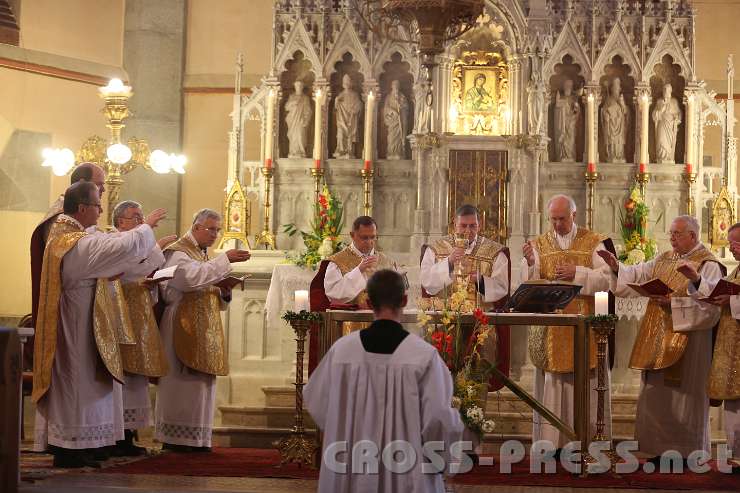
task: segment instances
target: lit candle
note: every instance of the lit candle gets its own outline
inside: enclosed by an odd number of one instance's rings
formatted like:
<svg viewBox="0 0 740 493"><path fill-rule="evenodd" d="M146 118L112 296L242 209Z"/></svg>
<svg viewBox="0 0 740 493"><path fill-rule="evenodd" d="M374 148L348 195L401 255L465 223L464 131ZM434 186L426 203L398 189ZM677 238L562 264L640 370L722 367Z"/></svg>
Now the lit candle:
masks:
<svg viewBox="0 0 740 493"><path fill-rule="evenodd" d="M608 302L608 292L601 291L595 293L595 315L606 315L609 313Z"/></svg>
<svg viewBox="0 0 740 493"><path fill-rule="evenodd" d="M694 123L695 119L694 102L694 94L687 94L686 115L686 140L685 161L687 173L690 173L690 165L695 164L695 152Z"/></svg>
<svg viewBox="0 0 740 493"><path fill-rule="evenodd" d="M641 111L641 126L640 149L640 173L646 173L646 166L649 162L648 148L649 142L648 143L649 123L649 98L647 94L643 94L640 99L641 101L640 107Z"/></svg>
<svg viewBox="0 0 740 493"><path fill-rule="evenodd" d="M323 97L321 89L317 89L315 95L315 114L314 137L314 142L313 155L315 166L317 169L321 168L322 152L322 127Z"/></svg>
<svg viewBox="0 0 740 493"><path fill-rule="evenodd" d="M594 121L595 116L594 109L594 98L593 94L589 94L587 98L587 126L586 130L587 146L587 163L595 163L596 161L595 155Z"/></svg>
<svg viewBox="0 0 740 493"><path fill-rule="evenodd" d="M294 312L306 311L310 311L309 298L309 292L306 290L299 290L294 293L295 298L294 305Z"/></svg>
<svg viewBox="0 0 740 493"><path fill-rule="evenodd" d="M372 138L373 130L374 112L375 106L374 101L375 97L372 91L369 91L366 100L365 122L364 143L364 157L365 163L372 160L373 156L372 147Z"/></svg>
<svg viewBox="0 0 740 493"><path fill-rule="evenodd" d="M275 94L274 90L270 89L267 99L267 106L265 132L265 167L270 168L272 167L273 150L273 131L274 121L275 99Z"/></svg>

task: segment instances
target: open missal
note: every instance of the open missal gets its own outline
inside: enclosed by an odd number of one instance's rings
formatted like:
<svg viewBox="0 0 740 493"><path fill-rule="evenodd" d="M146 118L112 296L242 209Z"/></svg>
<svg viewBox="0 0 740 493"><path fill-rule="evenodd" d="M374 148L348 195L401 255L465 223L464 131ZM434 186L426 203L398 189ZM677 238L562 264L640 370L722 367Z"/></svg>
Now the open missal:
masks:
<svg viewBox="0 0 740 493"><path fill-rule="evenodd" d="M665 296L673 293L673 289L668 286L661 280L657 278L654 278L643 283L627 283L627 285L639 294L646 297L655 296Z"/></svg>
<svg viewBox="0 0 740 493"><path fill-rule="evenodd" d="M563 281L533 280L521 283L515 292L510 298L507 304L506 309L510 311L529 313L551 313L565 308L578 294L583 286Z"/></svg>
<svg viewBox="0 0 740 493"><path fill-rule="evenodd" d="M728 295L733 296L740 295L740 284L736 284L723 279L721 279L712 291L708 297L704 298L699 298L700 301L710 300L723 295Z"/></svg>
<svg viewBox="0 0 740 493"><path fill-rule="evenodd" d="M155 271L152 275L146 278L145 281L149 283L156 283L166 281L172 279L178 266L174 265L169 267Z"/></svg>
<svg viewBox="0 0 740 493"><path fill-rule="evenodd" d="M242 276L228 276L220 281L213 285L220 288L228 289L232 289L238 286L243 290L244 288L244 283L245 279L250 276L246 274Z"/></svg>

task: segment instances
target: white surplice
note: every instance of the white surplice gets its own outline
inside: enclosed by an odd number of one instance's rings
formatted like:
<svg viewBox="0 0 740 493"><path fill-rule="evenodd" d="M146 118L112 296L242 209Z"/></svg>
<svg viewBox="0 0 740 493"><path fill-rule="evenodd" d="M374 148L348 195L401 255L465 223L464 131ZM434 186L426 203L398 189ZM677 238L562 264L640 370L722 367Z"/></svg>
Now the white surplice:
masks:
<svg viewBox="0 0 740 493"><path fill-rule="evenodd" d="M574 421L573 397L574 393L574 373L554 373L535 368L534 382L535 398L552 411L563 421L573 427ZM579 294L593 296L596 292L609 290L610 284L609 268L597 252L606 249L601 241L592 254L592 268L577 265L573 283L582 286ZM533 442L539 440L548 440L556 447L563 447L569 440L538 413L533 412ZM591 435L595 434L596 416L598 400L596 371L590 371L590 397ZM526 259L522 259L522 281L541 279L539 253L535 247L534 252L535 260L533 266L528 265ZM605 395L605 434L611 437L611 420L610 371L607 367L607 391ZM566 235L554 234L560 249L569 249L577 234L577 226L575 222L570 232ZM607 362L609 357L607 348Z"/></svg>
<svg viewBox="0 0 740 493"><path fill-rule="evenodd" d="M70 449L95 448L112 445L123 438L122 412L119 399L113 394L120 391L120 386L114 391L114 379L100 365L97 347L93 333L93 307L96 279L115 276L146 257L155 245L153 230L146 224L132 230L116 235L90 234L83 237L64 257L62 264L62 289L56 351L52 369L51 385L47 393L38 403L35 427L35 450L44 450L47 444Z"/></svg>
<svg viewBox="0 0 740 493"><path fill-rule="evenodd" d="M337 442L346 442L348 453L337 454L336 459L347 466L346 473L332 472L323 453L318 491L323 493L444 492L442 474L421 474L422 444L431 441L443 441L448 450L451 443L460 439L464 427L458 411L451 407L453 384L450 373L435 348L411 333L402 341L393 354L378 354L365 351L358 331L341 338L332 346L311 376L303 392L306 407L316 423L324 431L323 446L325 451ZM405 474L393 473L385 469L381 461L378 467L378 474L352 474L352 448L360 440L369 440L378 447L378 458L389 443L399 439L410 443L416 453L417 459L414 467Z"/></svg>
<svg viewBox="0 0 740 493"><path fill-rule="evenodd" d="M169 251L165 253L166 259L165 267L178 266L173 279L164 282L160 293L164 298L166 305L160 327L164 349L169 365L169 373L159 379L155 409L155 438L161 442L165 443L198 447L210 447L215 406L216 376L185 367L176 356L173 339L173 324L183 293L202 289L222 280L231 272L232 268L227 256L222 254L211 260L204 262L192 259L183 252ZM186 234L194 242L191 232Z"/></svg>
<svg viewBox="0 0 740 493"><path fill-rule="evenodd" d="M434 252L431 248L427 248L422 259L420 270L421 285L428 294L435 296L454 281L453 273L446 257L437 261ZM498 252L494 263L491 276L482 276L485 290L483 301L488 303L495 302L509 295L509 258L502 252ZM474 240L464 252L469 255L476 246L478 239Z"/></svg>
<svg viewBox="0 0 740 493"><path fill-rule="evenodd" d="M367 278L359 269L359 265L347 273L343 275L338 266L333 262L329 262L325 273L324 284L325 294L332 302L347 303L353 300L366 288ZM362 259L376 255L375 249L368 254L364 254L357 249L352 242L348 247Z"/></svg>
<svg viewBox="0 0 740 493"><path fill-rule="evenodd" d="M151 412L151 402L149 394L149 378L145 376L124 372L124 384L122 390L122 397L124 428L128 430L136 430L147 427L152 425ZM143 261L133 266L121 276L121 283L124 285L139 281L161 267L166 260L159 246L155 245L147 258ZM151 290L153 303L157 302L157 287Z"/></svg>
<svg viewBox="0 0 740 493"><path fill-rule="evenodd" d="M671 297L671 312L674 331L685 332L688 337L687 346L679 363L682 367L680 386L669 385L664 382L665 370L642 370L641 388L637 405L635 429L635 438L639 444L640 451L656 456L668 450L676 450L685 457L695 450L710 451L709 418L709 401L706 391L712 356L712 329L718 322L721 310L713 305L700 302L695 298L707 296L723 275L717 262L705 262L699 271L702 280L697 291L689 282L689 297ZM641 283L652 280L656 259L632 266L620 264L618 277L612 276L612 289L618 296L627 297L640 296L626 283ZM703 246L699 244L681 259Z"/></svg>

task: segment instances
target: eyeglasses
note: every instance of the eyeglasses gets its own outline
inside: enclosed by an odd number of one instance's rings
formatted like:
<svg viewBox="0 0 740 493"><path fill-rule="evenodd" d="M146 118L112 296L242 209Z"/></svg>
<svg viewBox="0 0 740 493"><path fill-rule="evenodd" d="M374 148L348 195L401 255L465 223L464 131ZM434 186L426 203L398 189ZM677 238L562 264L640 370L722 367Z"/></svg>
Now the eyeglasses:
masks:
<svg viewBox="0 0 740 493"><path fill-rule="evenodd" d="M671 238L677 238L683 236L685 232L683 231L671 231L670 230L669 235Z"/></svg>
<svg viewBox="0 0 740 493"><path fill-rule="evenodd" d="M210 228L206 228L201 225L197 225L200 226L198 227L205 230L209 232L210 234L215 235L216 235L220 234L221 230L221 228L212 227Z"/></svg>
<svg viewBox="0 0 740 493"><path fill-rule="evenodd" d="M139 224L143 223L145 221L144 220L143 216L139 215L135 215L131 217L122 217L119 219L133 221Z"/></svg>
<svg viewBox="0 0 740 493"><path fill-rule="evenodd" d="M93 207L97 207L100 213L101 211L102 213L103 209L100 203L84 203L80 205L83 205Z"/></svg>

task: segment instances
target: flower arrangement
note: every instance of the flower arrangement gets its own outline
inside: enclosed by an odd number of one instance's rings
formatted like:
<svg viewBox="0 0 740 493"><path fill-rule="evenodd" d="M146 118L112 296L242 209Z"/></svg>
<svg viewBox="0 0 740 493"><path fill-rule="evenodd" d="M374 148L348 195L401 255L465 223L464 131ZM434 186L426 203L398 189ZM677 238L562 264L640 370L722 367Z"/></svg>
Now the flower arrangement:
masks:
<svg viewBox="0 0 740 493"><path fill-rule="evenodd" d="M436 323L429 314L419 310L418 323L427 330L428 340L437 350L453 376L454 388L451 405L459 410L461 418L466 427L480 438L485 433L493 432L494 422L484 417L485 398L481 399L481 395L485 395L492 366L480 353L488 338L497 336L487 317L480 308L475 308L473 302L469 300L464 286L452 293L439 310L439 319ZM472 314L476 322L469 333L462 327L462 314Z"/></svg>
<svg viewBox="0 0 740 493"><path fill-rule="evenodd" d="M648 217L650 210L640 193L636 185L630 189L630 194L624 205L624 212L620 211L621 234L625 249L619 254L619 260L627 265L633 265L650 260L656 256L657 248L655 240L647 236Z"/></svg>
<svg viewBox="0 0 740 493"><path fill-rule="evenodd" d="M288 254L287 259L296 265L314 269L320 261L341 250L345 245L338 239L344 223L343 206L340 200L331 195L325 184L318 198L318 202L314 205L314 213L311 223L311 232L299 231L294 223L284 225L283 232L292 237L299 233L303 240L306 250L298 255Z"/></svg>

